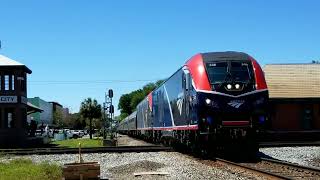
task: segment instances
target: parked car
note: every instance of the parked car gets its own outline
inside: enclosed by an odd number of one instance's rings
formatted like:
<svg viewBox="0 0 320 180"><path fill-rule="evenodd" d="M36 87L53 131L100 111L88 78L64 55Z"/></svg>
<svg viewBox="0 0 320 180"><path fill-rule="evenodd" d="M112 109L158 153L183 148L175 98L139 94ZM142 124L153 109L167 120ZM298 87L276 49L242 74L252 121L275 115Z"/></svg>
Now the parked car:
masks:
<svg viewBox="0 0 320 180"><path fill-rule="evenodd" d="M75 138L79 138L80 136L80 138L84 136L84 132L81 130L71 130L72 137Z"/></svg>
<svg viewBox="0 0 320 180"><path fill-rule="evenodd" d="M84 130L79 130L79 133L82 138L85 134Z"/></svg>

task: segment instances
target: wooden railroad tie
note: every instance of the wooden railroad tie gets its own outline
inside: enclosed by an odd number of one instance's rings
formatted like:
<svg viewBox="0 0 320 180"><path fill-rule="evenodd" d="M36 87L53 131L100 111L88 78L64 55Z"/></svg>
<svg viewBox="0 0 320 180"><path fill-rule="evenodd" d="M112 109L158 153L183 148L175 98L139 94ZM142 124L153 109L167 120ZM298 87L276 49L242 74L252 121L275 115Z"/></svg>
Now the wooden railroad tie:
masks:
<svg viewBox="0 0 320 180"><path fill-rule="evenodd" d="M169 173L167 172L141 172L137 173L134 173L134 176L151 175L160 175L164 176L165 175L169 175Z"/></svg>

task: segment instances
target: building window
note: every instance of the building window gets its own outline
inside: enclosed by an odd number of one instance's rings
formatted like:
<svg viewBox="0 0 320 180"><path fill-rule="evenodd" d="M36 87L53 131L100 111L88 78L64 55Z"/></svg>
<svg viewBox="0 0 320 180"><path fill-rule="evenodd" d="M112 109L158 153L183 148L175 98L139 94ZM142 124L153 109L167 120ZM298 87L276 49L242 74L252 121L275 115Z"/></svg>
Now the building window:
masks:
<svg viewBox="0 0 320 180"><path fill-rule="evenodd" d="M8 115L7 116L8 128L12 128L13 126L13 122L12 113L10 112L6 114Z"/></svg>
<svg viewBox="0 0 320 180"><path fill-rule="evenodd" d="M12 80L11 78L12 81L11 86L12 84L11 90L15 90L15 82L14 84L15 80L15 77L16 76L12 75Z"/></svg>
<svg viewBox="0 0 320 180"><path fill-rule="evenodd" d="M26 86L25 81L22 77L20 80L20 85L21 91L25 91L26 90Z"/></svg>
<svg viewBox="0 0 320 180"><path fill-rule="evenodd" d="M9 75L5 75L4 78L4 86L5 86L4 88L7 92L9 89Z"/></svg>
<svg viewBox="0 0 320 180"><path fill-rule="evenodd" d="M8 128L14 128L15 126L15 118L14 109L12 108L6 108L4 112L5 114L5 118L4 123L5 121L5 126L3 127Z"/></svg>

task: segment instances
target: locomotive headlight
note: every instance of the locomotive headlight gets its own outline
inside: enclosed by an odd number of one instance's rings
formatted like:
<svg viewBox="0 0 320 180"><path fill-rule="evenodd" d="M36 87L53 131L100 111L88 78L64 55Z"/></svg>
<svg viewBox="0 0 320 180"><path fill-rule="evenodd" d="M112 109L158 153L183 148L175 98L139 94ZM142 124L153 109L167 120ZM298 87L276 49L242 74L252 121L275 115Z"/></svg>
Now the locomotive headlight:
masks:
<svg viewBox="0 0 320 180"><path fill-rule="evenodd" d="M238 89L240 88L240 85L239 84L235 84L235 88Z"/></svg>
<svg viewBox="0 0 320 180"><path fill-rule="evenodd" d="M230 85L229 83L227 86L227 90L228 88L230 90L232 87L231 83Z"/></svg>
<svg viewBox="0 0 320 180"><path fill-rule="evenodd" d="M211 100L207 98L205 101L208 106L211 102Z"/></svg>

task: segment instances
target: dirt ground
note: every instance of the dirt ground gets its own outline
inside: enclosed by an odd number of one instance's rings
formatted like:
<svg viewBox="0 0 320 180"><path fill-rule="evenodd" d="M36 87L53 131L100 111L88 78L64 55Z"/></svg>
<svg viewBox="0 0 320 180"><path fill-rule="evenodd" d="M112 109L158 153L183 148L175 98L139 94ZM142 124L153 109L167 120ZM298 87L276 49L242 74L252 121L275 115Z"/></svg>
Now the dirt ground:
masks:
<svg viewBox="0 0 320 180"><path fill-rule="evenodd" d="M120 146L146 146L153 145L153 144L145 142L145 141L140 140L127 136L128 135L117 134L117 145Z"/></svg>

